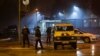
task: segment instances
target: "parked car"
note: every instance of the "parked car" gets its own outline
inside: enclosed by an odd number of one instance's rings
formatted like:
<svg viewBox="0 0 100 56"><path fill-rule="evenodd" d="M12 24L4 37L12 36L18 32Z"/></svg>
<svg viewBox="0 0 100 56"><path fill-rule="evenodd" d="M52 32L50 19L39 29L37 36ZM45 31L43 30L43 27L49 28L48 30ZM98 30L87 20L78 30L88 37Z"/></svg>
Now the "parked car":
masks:
<svg viewBox="0 0 100 56"><path fill-rule="evenodd" d="M13 41L17 40L18 35L17 28L14 24L14 27L12 24L11 26L7 26L9 27L0 32L0 39L6 39L13 40Z"/></svg>
<svg viewBox="0 0 100 56"><path fill-rule="evenodd" d="M78 37L79 35L81 40L82 39L84 42L88 43L93 42L95 42L97 39L96 35L91 33L82 31L77 29L75 29L75 33Z"/></svg>

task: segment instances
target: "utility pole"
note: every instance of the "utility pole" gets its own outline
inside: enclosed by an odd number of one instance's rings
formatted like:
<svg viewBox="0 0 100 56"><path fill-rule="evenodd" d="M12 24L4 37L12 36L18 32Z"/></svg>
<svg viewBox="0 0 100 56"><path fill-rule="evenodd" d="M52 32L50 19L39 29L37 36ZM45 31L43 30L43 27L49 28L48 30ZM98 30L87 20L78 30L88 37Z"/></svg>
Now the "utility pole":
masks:
<svg viewBox="0 0 100 56"><path fill-rule="evenodd" d="M20 41L21 35L21 28L20 30L21 26L20 24L21 12L20 14L21 9L19 8L21 8L20 4L20 0L18 0L18 5L19 3L18 8L19 6L18 10L19 14L18 12L18 36L19 44L21 40Z"/></svg>
<svg viewBox="0 0 100 56"><path fill-rule="evenodd" d="M18 10L19 14L18 12L18 38L20 44L21 42L21 3L22 1L20 0L18 0L18 8L19 6ZM23 0L23 2L23 3L26 7L29 3L29 0Z"/></svg>

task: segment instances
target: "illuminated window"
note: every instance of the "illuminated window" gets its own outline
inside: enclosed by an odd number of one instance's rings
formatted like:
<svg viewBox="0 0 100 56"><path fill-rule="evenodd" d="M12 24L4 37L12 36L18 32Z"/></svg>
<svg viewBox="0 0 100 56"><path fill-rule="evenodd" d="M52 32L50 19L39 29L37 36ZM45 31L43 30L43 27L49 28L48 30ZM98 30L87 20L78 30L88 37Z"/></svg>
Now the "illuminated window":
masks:
<svg viewBox="0 0 100 56"><path fill-rule="evenodd" d="M84 20L84 27L89 27L89 23L88 20Z"/></svg>

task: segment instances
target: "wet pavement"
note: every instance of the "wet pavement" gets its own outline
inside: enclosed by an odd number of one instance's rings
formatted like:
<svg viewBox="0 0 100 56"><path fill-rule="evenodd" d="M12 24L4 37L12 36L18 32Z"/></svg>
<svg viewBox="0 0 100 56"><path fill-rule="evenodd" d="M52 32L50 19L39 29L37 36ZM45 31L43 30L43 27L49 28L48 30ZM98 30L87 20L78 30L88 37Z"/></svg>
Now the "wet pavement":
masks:
<svg viewBox="0 0 100 56"><path fill-rule="evenodd" d="M18 44L18 42L11 42L7 41L9 42L0 42L0 56L67 56L65 55L70 56L76 56L76 50L71 48L70 46L66 46L64 50L62 48L58 48L58 50L54 50L53 45L54 44L47 45L47 44L43 42L44 49L40 49L36 50L34 46L35 45L31 45L28 49L28 47L23 48L22 45Z"/></svg>
<svg viewBox="0 0 100 56"><path fill-rule="evenodd" d="M54 50L53 45L54 44L48 45L44 42L43 43L44 49L35 50L34 45L31 45L29 48L25 47L26 48L21 47L21 45L17 43L19 42L0 42L0 56L100 56L100 38L97 38L99 39L95 42L91 43L83 43L77 44L77 49L76 50L71 48L70 46L65 46L67 47L63 50L62 48L57 49L59 50Z"/></svg>
<svg viewBox="0 0 100 56"><path fill-rule="evenodd" d="M98 40L96 42L92 43L88 43L78 44L77 55L78 56L100 56L100 38L98 38Z"/></svg>
<svg viewBox="0 0 100 56"><path fill-rule="evenodd" d="M70 56L75 56L76 55L75 51L71 50L40 50L26 49L9 49L7 50L7 49L2 52L0 52L0 56L67 56L65 55Z"/></svg>
<svg viewBox="0 0 100 56"><path fill-rule="evenodd" d="M54 50L52 47L48 46L47 48L47 45L44 49L40 50L42 49L35 50L35 49L32 45L30 48L24 47L26 48L18 47L0 47L0 56L67 56L65 55L70 56L76 56L76 50L70 48L66 48L66 50L58 49L60 50Z"/></svg>

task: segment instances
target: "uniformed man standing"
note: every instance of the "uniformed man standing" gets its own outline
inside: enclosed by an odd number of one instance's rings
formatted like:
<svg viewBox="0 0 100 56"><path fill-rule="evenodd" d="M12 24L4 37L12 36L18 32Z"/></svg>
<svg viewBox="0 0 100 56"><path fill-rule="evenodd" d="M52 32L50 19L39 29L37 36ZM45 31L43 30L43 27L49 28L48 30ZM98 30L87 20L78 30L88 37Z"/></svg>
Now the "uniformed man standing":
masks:
<svg viewBox="0 0 100 56"><path fill-rule="evenodd" d="M28 48L30 46L29 37L28 38L29 32L29 30L25 25L23 29L22 29L23 41L23 46L24 48L27 41Z"/></svg>
<svg viewBox="0 0 100 56"><path fill-rule="evenodd" d="M41 36L40 27L38 25L35 29L35 39L36 37L35 49L38 49L38 41L40 44L42 50L43 48L43 46L41 40Z"/></svg>
<svg viewBox="0 0 100 56"><path fill-rule="evenodd" d="M48 27L46 31L47 35L46 43L47 41L47 43L51 43L51 27Z"/></svg>

